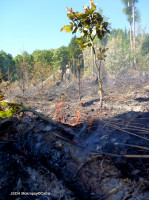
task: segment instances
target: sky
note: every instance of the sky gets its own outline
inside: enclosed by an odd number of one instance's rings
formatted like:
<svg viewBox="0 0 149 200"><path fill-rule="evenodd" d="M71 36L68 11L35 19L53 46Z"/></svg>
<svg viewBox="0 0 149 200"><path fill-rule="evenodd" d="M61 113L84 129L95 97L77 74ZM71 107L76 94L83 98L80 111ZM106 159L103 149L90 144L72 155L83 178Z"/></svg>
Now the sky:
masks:
<svg viewBox="0 0 149 200"><path fill-rule="evenodd" d="M47 50L52 48L55 49L60 47L69 45L70 41L73 36L71 33L60 32L60 30L64 25L68 25L69 21L67 17L66 5L68 8L72 7L74 11L82 12L85 5L89 4L90 0L54 0L56 1L48 0L0 0L0 51L2 50L10 54L14 57L19 54L22 54L23 51L27 51L30 55L34 50ZM124 7L120 0L93 0L97 7L97 12L100 7L103 11L103 15L108 18L112 28L118 28L125 29L125 26L129 31L129 24L126 17L122 11ZM142 28L145 28L146 33L149 33L149 14L148 10L149 6L149 0L138 0L140 1L136 4L140 11L141 15L141 24Z"/></svg>

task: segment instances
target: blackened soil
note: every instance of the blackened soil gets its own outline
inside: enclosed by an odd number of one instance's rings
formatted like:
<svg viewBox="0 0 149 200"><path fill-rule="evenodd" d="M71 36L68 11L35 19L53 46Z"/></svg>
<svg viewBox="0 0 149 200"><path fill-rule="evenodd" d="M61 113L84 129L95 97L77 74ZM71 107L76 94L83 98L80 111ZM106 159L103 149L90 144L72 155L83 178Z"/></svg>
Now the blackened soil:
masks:
<svg viewBox="0 0 149 200"><path fill-rule="evenodd" d="M49 145L52 145L53 151L51 159L48 163L54 158L54 166L61 164L61 153L60 149L63 149L63 153L68 159L70 154L67 152L73 152L73 159L78 161L77 176L84 177L80 180L87 182L90 189L90 199L124 200L128 199L139 200L149 200L149 158L142 158L149 155L149 106L148 101L149 97L149 93L147 89L149 82L132 82L129 80L126 84L117 82L114 85L106 86L104 90L103 107L100 111L99 106L98 85L94 80L86 79L82 84L81 95L82 99L80 103L78 96L78 86L74 81L69 85L61 84L45 90L41 97L37 96L16 97L16 102L22 102L26 105L32 106L36 110L56 121L58 121L75 132L75 137L71 140L69 145L62 139L56 137L56 142L47 135L52 131L65 137L65 132L61 135L62 130L56 128L51 126L29 114L23 121L16 122L9 121L0 126L1 140L0 146L1 150L0 156L1 158L0 162L1 179L0 194L2 194L2 199L49 199L77 199L77 192L74 196L74 188L69 188L69 184L66 184L67 180L62 184L50 170L32 154L38 152L40 142L47 141L47 145L43 147L46 153ZM38 190L50 192L51 196L41 197L31 197L9 196L10 192L15 191L40 191ZM38 141L28 138L36 135L41 136ZM33 142L28 149L26 143L33 140ZM58 179L62 179L62 175ZM38 163L38 168L35 164ZM35 150L31 146L35 148Z"/></svg>

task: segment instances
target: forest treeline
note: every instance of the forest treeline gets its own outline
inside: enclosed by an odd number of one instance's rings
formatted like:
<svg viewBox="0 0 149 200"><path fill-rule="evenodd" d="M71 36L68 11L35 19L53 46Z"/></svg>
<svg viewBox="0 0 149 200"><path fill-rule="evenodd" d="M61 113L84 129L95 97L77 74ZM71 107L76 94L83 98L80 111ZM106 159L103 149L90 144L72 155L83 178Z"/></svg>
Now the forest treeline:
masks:
<svg viewBox="0 0 149 200"><path fill-rule="evenodd" d="M73 37L70 42L71 43L67 46L60 46L62 47L56 49L42 50L36 50L31 54L30 54L25 51L21 54L20 54L13 58L11 54L7 54L6 52L2 51L0 51L0 64L1 78L6 81L12 79L10 80L14 81L23 77L21 76L26 76L30 79L34 77L43 79L47 78L50 74L56 73L60 66L63 70L64 74L66 69L66 65L69 65L71 69L73 74L77 73L74 71L76 70L75 65L74 66L75 61L79 59L82 53L82 52L79 48L79 46L76 41L76 37Z"/></svg>
<svg viewBox="0 0 149 200"><path fill-rule="evenodd" d="M51 74L56 73L60 66L63 70L64 74L67 63L69 65L72 73L75 74L77 73L77 65L81 62L82 69L84 69L84 73L90 73L92 69L92 57L90 47L81 51L78 44L76 41L75 35L71 40L69 45L60 47L61 48L46 50L35 50L31 55L25 51L21 54L13 58L11 54L8 54L4 51L0 51L0 63L1 77L4 80L14 81L19 79L23 76L28 76L29 79L33 78L46 79ZM107 56L103 64L104 70L111 73L116 73L116 74L125 72L134 68L133 60L136 55L136 69L145 70L149 68L149 35L142 31L138 32L136 39L136 49L135 54L131 51L130 46L130 42L129 33L127 30L117 29L113 29L110 35L105 37L102 41L95 40L95 45L97 48L101 46L108 48L106 55Z"/></svg>

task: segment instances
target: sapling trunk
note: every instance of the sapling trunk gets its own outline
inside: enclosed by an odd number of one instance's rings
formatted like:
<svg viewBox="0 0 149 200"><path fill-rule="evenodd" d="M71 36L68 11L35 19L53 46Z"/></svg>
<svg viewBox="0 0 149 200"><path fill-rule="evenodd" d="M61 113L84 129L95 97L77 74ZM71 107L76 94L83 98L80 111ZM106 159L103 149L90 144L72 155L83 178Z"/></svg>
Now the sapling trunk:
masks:
<svg viewBox="0 0 149 200"><path fill-rule="evenodd" d="M102 108L102 104L103 96L102 86L101 73L100 71L101 67L101 59L100 62L99 69L97 66L98 72L98 77L99 89L100 103L100 108ZM95 62L96 62L96 61L95 60Z"/></svg>
<svg viewBox="0 0 149 200"><path fill-rule="evenodd" d="M94 48L94 64L96 67L98 71L98 77L99 89L99 93L100 101L99 104L101 109L102 107L102 103L103 97L102 86L101 73L101 59L100 62L99 66L97 66L96 59L96 53Z"/></svg>
<svg viewBox="0 0 149 200"><path fill-rule="evenodd" d="M81 74L81 69L80 62L77 67L78 73L78 78L79 92L79 101L81 101L81 76L80 78Z"/></svg>

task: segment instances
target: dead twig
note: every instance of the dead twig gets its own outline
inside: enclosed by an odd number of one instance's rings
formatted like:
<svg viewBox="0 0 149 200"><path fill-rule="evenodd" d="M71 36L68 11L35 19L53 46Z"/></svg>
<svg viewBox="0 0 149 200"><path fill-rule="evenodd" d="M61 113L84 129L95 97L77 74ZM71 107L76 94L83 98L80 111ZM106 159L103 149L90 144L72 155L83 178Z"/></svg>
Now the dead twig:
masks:
<svg viewBox="0 0 149 200"><path fill-rule="evenodd" d="M18 112L31 112L35 115L39 117L41 119L49 123L50 123L55 126L62 129L63 130L72 137L74 137L75 133L75 132L65 127L65 126L58 122L54 121L51 119L45 116L31 108L28 108L26 107L22 104L12 103L8 103L11 105L23 107L21 108L23 109Z"/></svg>
<svg viewBox="0 0 149 200"><path fill-rule="evenodd" d="M115 157L122 158L149 158L149 155L138 155L134 154L136 155L130 154L121 155L119 154L114 154L102 152L98 153L89 153L90 155L94 155L92 154L96 155L95 154L100 157L103 156Z"/></svg>
<svg viewBox="0 0 149 200"><path fill-rule="evenodd" d="M148 147L144 147L142 146L129 144L118 143L115 145L121 145L130 147L135 148L141 149L144 150L149 151L149 148Z"/></svg>
<svg viewBox="0 0 149 200"><path fill-rule="evenodd" d="M143 134L149 134L149 129L138 126L130 125L127 124L125 125L121 123L119 123L117 122L118 125L123 126L125 127L122 129L135 130L136 130L140 132L143 132ZM112 124L114 124L114 122L109 122Z"/></svg>
<svg viewBox="0 0 149 200"><path fill-rule="evenodd" d="M149 138L144 137L136 134L129 131L126 131L126 130L122 128L117 126L118 125L115 125L112 123L107 122L103 120L102 120L105 124L106 125L107 124L111 127L117 130L119 130L126 133L140 138L145 140L149 141Z"/></svg>

